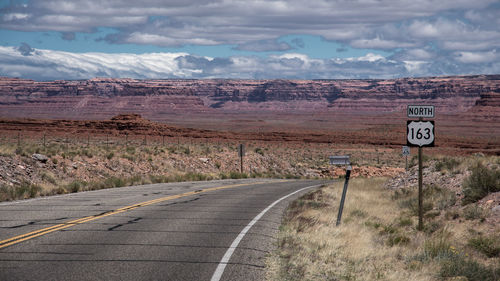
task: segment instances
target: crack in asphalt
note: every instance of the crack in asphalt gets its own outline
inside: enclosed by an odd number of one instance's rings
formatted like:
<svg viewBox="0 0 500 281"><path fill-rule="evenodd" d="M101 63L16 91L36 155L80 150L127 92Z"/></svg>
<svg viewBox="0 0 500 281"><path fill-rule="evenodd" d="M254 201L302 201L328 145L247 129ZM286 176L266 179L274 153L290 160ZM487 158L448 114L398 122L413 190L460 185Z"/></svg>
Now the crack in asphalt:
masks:
<svg viewBox="0 0 500 281"><path fill-rule="evenodd" d="M139 217L128 221L124 224L118 224L114 226L107 229L108 231L112 231L116 229L125 225L137 223L137 222L143 218Z"/></svg>
<svg viewBox="0 0 500 281"><path fill-rule="evenodd" d="M44 219L39 220L31 221L25 224L22 224L13 226L5 227L0 227L0 228L5 229L14 229L23 227L33 225L44 222L45 221L56 221L63 220L67 219L67 217L63 217L63 218L50 219L42 220Z"/></svg>

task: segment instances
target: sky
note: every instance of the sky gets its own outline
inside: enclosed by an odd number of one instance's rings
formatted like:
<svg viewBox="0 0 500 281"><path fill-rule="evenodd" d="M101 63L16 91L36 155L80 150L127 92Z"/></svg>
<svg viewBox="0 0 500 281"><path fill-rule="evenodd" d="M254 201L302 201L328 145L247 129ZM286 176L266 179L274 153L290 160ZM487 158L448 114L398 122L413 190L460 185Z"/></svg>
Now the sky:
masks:
<svg viewBox="0 0 500 281"><path fill-rule="evenodd" d="M150 79L185 78L191 79L212 78L264 79L315 79L390 78L482 74L500 74L500 0L293 0L289 1L217 0L81 0L0 0L0 76L40 80L85 79L101 77Z"/></svg>

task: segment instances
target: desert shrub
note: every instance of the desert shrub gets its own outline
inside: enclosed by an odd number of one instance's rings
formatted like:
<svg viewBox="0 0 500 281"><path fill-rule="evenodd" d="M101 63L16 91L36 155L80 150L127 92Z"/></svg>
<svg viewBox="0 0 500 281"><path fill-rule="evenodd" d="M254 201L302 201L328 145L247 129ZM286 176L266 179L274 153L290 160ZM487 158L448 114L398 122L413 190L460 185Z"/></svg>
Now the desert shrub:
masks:
<svg viewBox="0 0 500 281"><path fill-rule="evenodd" d="M35 197L40 194L42 190L42 186L26 181L20 183L13 186L3 185L0 186L0 201L7 201L19 199L31 198Z"/></svg>
<svg viewBox="0 0 500 281"><path fill-rule="evenodd" d="M393 193L391 198L394 200L398 200L406 198L413 195L412 191L409 189L396 189Z"/></svg>
<svg viewBox="0 0 500 281"><path fill-rule="evenodd" d="M390 235L389 236L386 241L386 244L391 247L395 245L405 245L409 243L410 242L410 238L403 234L398 233Z"/></svg>
<svg viewBox="0 0 500 281"><path fill-rule="evenodd" d="M366 218L368 215L369 214L364 211L359 209L355 209L350 212L350 214L351 216L361 218Z"/></svg>
<svg viewBox="0 0 500 281"><path fill-rule="evenodd" d="M460 162L454 158L443 158L442 160L438 161L435 165L436 172L437 171L443 171L445 170L452 171L461 164L460 163Z"/></svg>
<svg viewBox="0 0 500 281"><path fill-rule="evenodd" d="M81 151L81 155L83 155L89 158L92 158L93 156L93 154L89 151L91 150L86 149L82 149Z"/></svg>
<svg viewBox="0 0 500 281"><path fill-rule="evenodd" d="M109 152L106 156L107 159L110 160L114 157L114 152Z"/></svg>
<svg viewBox="0 0 500 281"><path fill-rule="evenodd" d="M27 157L28 155L24 149L22 147L18 146L15 151L15 154L18 155Z"/></svg>
<svg viewBox="0 0 500 281"><path fill-rule="evenodd" d="M457 198L454 192L450 191L444 191L436 201L437 208L440 210L444 210L450 208L448 207L454 206L457 200Z"/></svg>
<svg viewBox="0 0 500 281"><path fill-rule="evenodd" d="M88 189L93 190L111 188L118 187L122 187L127 185L127 181L125 179L112 176L102 181L92 182L88 185Z"/></svg>
<svg viewBox="0 0 500 281"><path fill-rule="evenodd" d="M244 173L236 172L233 171L229 173L229 178L232 179L237 179L248 178L248 174Z"/></svg>
<svg viewBox="0 0 500 281"><path fill-rule="evenodd" d="M479 162L471 168L471 175L463 181L463 191L464 197L462 202L464 205L476 202L486 196L490 193L500 191L500 170L492 170L482 164Z"/></svg>
<svg viewBox="0 0 500 281"><path fill-rule="evenodd" d="M57 183L56 179L50 174L47 172L42 172L41 175L41 179L52 184L56 185Z"/></svg>
<svg viewBox="0 0 500 281"><path fill-rule="evenodd" d="M121 157L121 158L126 159L132 162L135 162L136 161L136 157L133 155L127 154L123 154Z"/></svg>
<svg viewBox="0 0 500 281"><path fill-rule="evenodd" d="M120 187L126 186L127 184L125 179L113 176L104 180L104 184L105 188L109 188Z"/></svg>
<svg viewBox="0 0 500 281"><path fill-rule="evenodd" d="M188 173L181 175L177 175L175 179L176 182L187 181L201 181L208 180L212 179L212 177L208 175L200 173L188 172Z"/></svg>
<svg viewBox="0 0 500 281"><path fill-rule="evenodd" d="M448 220L454 220L459 218L460 217L460 213L458 211L454 210L447 210L445 214L445 218Z"/></svg>
<svg viewBox="0 0 500 281"><path fill-rule="evenodd" d="M128 180L128 181L130 185L134 185L141 184L142 182L142 176L138 175L135 175L131 177Z"/></svg>
<svg viewBox="0 0 500 281"><path fill-rule="evenodd" d="M149 178L152 184L153 183L162 183L169 182L170 180L167 176L163 175L150 175ZM132 181L130 180L129 180L130 182Z"/></svg>
<svg viewBox="0 0 500 281"><path fill-rule="evenodd" d="M470 281L494 281L499 280L500 276L500 267L492 268L494 267L487 267L475 261L467 259L462 256L456 255L455 257L443 261L440 273L441 277L446 277L444 278L453 277L464 276Z"/></svg>
<svg viewBox="0 0 500 281"><path fill-rule="evenodd" d="M290 174L288 173L283 176L285 179L300 179L300 176L298 175Z"/></svg>
<svg viewBox="0 0 500 281"><path fill-rule="evenodd" d="M132 146L127 146L126 148L126 152L130 154L135 154L136 150L136 148Z"/></svg>
<svg viewBox="0 0 500 281"><path fill-rule="evenodd" d="M463 212L465 219L470 220L480 219L484 218L485 213L484 209L477 205L470 205L466 207L465 207L463 211Z"/></svg>
<svg viewBox="0 0 500 281"><path fill-rule="evenodd" d="M431 234L437 231L442 228L443 225L442 224L440 221L437 221L433 220L435 221L430 221L424 225L424 229L423 229L425 233Z"/></svg>
<svg viewBox="0 0 500 281"><path fill-rule="evenodd" d="M260 148L255 148L255 153L259 154L263 156L264 156L264 151Z"/></svg>
<svg viewBox="0 0 500 281"><path fill-rule="evenodd" d="M416 197L411 197L411 198L401 201L400 203L400 207L409 209L411 215L416 216L418 215L418 198ZM424 200L422 206L423 212L424 214L433 209L433 204L432 202L428 200Z"/></svg>
<svg viewBox="0 0 500 281"><path fill-rule="evenodd" d="M382 231L381 229L380 234L393 234L398 232L398 228L394 226L391 224L389 225L383 225L382 227Z"/></svg>
<svg viewBox="0 0 500 281"><path fill-rule="evenodd" d="M451 245L450 240L451 234L444 229L439 232L431 239L429 239L424 242L424 248L422 256L423 260L442 259L446 259L452 257L454 257L455 253L454 247Z"/></svg>
<svg viewBox="0 0 500 281"><path fill-rule="evenodd" d="M425 218L429 218L431 219L437 217L441 214L441 211L437 210L431 210L425 213Z"/></svg>
<svg viewBox="0 0 500 281"><path fill-rule="evenodd" d="M398 225L403 227L406 226L411 226L413 223L412 219L408 217L400 217L398 221Z"/></svg>
<svg viewBox="0 0 500 281"><path fill-rule="evenodd" d="M468 245L478 251L484 254L488 257L490 258L495 257L500 257L500 236L478 236L468 240Z"/></svg>
<svg viewBox="0 0 500 281"><path fill-rule="evenodd" d="M369 220L365 222L364 225L368 227L374 227L372 228L377 229L381 227L382 225L383 224L378 221L371 221Z"/></svg>
<svg viewBox="0 0 500 281"><path fill-rule="evenodd" d="M23 181L19 187L17 188L18 192L18 198L32 198L37 196L42 189L42 187L36 184L31 183L27 181Z"/></svg>
<svg viewBox="0 0 500 281"><path fill-rule="evenodd" d="M78 192L80 191L87 186L88 183L84 181L76 180L68 184L65 188L67 192L72 193Z"/></svg>
<svg viewBox="0 0 500 281"><path fill-rule="evenodd" d="M3 184L1 185L0 186L0 201L7 201L12 200L16 197L15 196L14 188L4 184Z"/></svg>

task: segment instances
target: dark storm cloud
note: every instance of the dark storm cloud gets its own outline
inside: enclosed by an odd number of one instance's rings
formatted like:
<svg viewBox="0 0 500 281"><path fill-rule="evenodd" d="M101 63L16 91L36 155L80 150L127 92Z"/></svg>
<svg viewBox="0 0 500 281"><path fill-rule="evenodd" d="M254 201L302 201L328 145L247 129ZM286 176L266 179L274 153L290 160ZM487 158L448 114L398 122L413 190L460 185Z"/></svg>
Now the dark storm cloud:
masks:
<svg viewBox="0 0 500 281"><path fill-rule="evenodd" d="M262 40L241 44L235 48L236 50L249 51L259 52L272 51L286 51L292 49L292 48L288 43L284 42L278 42L277 40L271 39L273 40Z"/></svg>

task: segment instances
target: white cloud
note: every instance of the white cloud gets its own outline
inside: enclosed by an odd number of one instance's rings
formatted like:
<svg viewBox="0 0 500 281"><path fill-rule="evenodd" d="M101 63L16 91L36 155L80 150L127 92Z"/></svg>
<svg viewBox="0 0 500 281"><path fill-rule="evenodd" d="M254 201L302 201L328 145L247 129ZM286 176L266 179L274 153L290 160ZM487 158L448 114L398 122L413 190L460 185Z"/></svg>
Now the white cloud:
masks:
<svg viewBox="0 0 500 281"><path fill-rule="evenodd" d="M128 36L124 41L128 43L145 44L150 44L160 46L173 46L186 44L203 45L214 45L218 44L216 41L208 39L203 38L199 38L179 39L160 35L152 34L146 34L135 32Z"/></svg>
<svg viewBox="0 0 500 281"><path fill-rule="evenodd" d="M301 53L286 53L281 55L257 56L237 56L226 58L197 56L187 53L154 53L136 54L122 53L118 54L98 53L74 53L59 51L34 49L26 44L20 47L0 47L0 76L17 77L41 80L70 79L87 79L95 77L113 77L150 79L173 78L224 78L269 79L277 78L292 79L374 78L389 78L415 76L456 75L478 73L491 74L500 73L500 57L495 50L482 52L455 52L451 58L439 56L427 49L412 49L387 58L379 54L369 53L359 57L323 59L313 58Z"/></svg>
<svg viewBox="0 0 500 281"><path fill-rule="evenodd" d="M359 57L355 58L348 58L345 60L350 61L358 61L373 62L382 61L386 61L385 57L381 55L377 54L369 53L364 56Z"/></svg>
<svg viewBox="0 0 500 281"><path fill-rule="evenodd" d="M349 42L352 47L364 49L386 49L403 48L407 48L415 46L415 44L414 43L410 43L398 41L390 40L385 40L378 37L377 38L371 39L359 39Z"/></svg>
<svg viewBox="0 0 500 281"><path fill-rule="evenodd" d="M411 50L407 50L406 52L410 57L423 60L428 60L434 57L434 54L426 50L422 49L409 49Z"/></svg>
<svg viewBox="0 0 500 281"><path fill-rule="evenodd" d="M12 47L0 47L0 75L5 76L18 76L42 80L51 79L84 79L103 76L110 77L157 78L170 77L191 77L193 73L199 72L199 69L194 69L180 68L176 59L189 54L185 53L154 53L138 55L134 54L81 53L72 53L59 51L45 50L36 50L31 56L23 56L20 51Z"/></svg>
<svg viewBox="0 0 500 281"><path fill-rule="evenodd" d="M6 14L3 16L3 20L6 21L15 21L29 18L30 16L29 14L21 13L9 13L11 14Z"/></svg>
<svg viewBox="0 0 500 281"><path fill-rule="evenodd" d="M423 69L422 68L424 65L430 63L426 61L403 61L406 69L410 74L415 75L421 74L423 73Z"/></svg>
<svg viewBox="0 0 500 281"><path fill-rule="evenodd" d="M496 49L488 52L457 52L456 55L456 60L460 61L460 62L469 64L470 63L484 63L495 62L499 59L499 55L496 53Z"/></svg>
<svg viewBox="0 0 500 281"><path fill-rule="evenodd" d="M165 46L176 46L188 44L205 45L223 44L238 45L241 50L258 51L280 50L285 51L290 48L276 41L280 36L295 34L319 35L328 40L333 40L359 48L386 49L423 47L430 41L437 41L439 46L447 46L462 39L466 42L462 49L452 49L462 51L471 50L473 43L471 39L488 41L487 46L481 50L497 47L500 36L498 31L499 17L498 8L489 8L490 4L497 3L499 0L418 0L338 0L334 1L316 0L263 1L259 0L146 0L139 1L125 0L91 0L83 1L50 0L46 1L33 1L26 5L11 5L0 10L3 15L0 21L0 27L8 29L31 31L92 32L101 27L111 27L120 30L113 43L129 43ZM445 12L448 16L440 16Z"/></svg>

